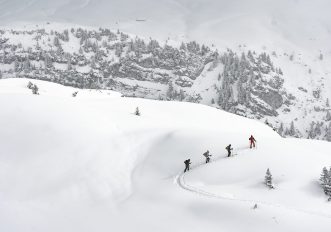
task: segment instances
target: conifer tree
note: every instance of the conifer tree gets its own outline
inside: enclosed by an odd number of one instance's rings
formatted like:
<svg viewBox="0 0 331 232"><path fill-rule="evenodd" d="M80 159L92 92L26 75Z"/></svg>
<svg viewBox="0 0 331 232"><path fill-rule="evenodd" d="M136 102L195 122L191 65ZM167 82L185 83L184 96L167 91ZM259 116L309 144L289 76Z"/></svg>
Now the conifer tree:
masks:
<svg viewBox="0 0 331 232"><path fill-rule="evenodd" d="M72 57L68 56L67 61L67 71L73 70L72 69L71 58Z"/></svg>
<svg viewBox="0 0 331 232"><path fill-rule="evenodd" d="M327 111L326 118L325 117L326 121L331 121L331 115L330 111Z"/></svg>
<svg viewBox="0 0 331 232"><path fill-rule="evenodd" d="M327 169L325 166L322 171L320 179L320 183L323 189L324 193L328 196L329 196L329 200L331 200L331 166L329 171L328 169L327 171Z"/></svg>
<svg viewBox="0 0 331 232"><path fill-rule="evenodd" d="M30 72L31 66L31 64L29 58L30 57L26 57L25 61L23 63L23 69L25 73L26 73Z"/></svg>
<svg viewBox="0 0 331 232"><path fill-rule="evenodd" d="M168 100L174 100L176 95L176 92L172 83L173 82L169 82L168 87L168 89L166 95Z"/></svg>
<svg viewBox="0 0 331 232"><path fill-rule="evenodd" d="M272 176L270 171L269 168L268 168L266 172L265 181L265 185L271 189L275 188L274 187L272 181Z"/></svg>
<svg viewBox="0 0 331 232"><path fill-rule="evenodd" d="M179 96L179 100L182 101L185 99L185 92L181 89L180 88Z"/></svg>
<svg viewBox="0 0 331 232"><path fill-rule="evenodd" d="M284 127L283 123L281 123L279 129L278 127L278 132L282 137L284 132Z"/></svg>
<svg viewBox="0 0 331 232"><path fill-rule="evenodd" d="M315 130L315 123L313 120L310 125L310 129L308 133L308 138L310 139L314 139L316 137Z"/></svg>
<svg viewBox="0 0 331 232"><path fill-rule="evenodd" d="M36 95L39 95L39 91L38 93L39 89L37 86L37 85L34 84L32 87L32 93Z"/></svg>
<svg viewBox="0 0 331 232"><path fill-rule="evenodd" d="M328 128L327 126L326 134L325 138L326 140L331 142L331 123L330 121Z"/></svg>
<svg viewBox="0 0 331 232"><path fill-rule="evenodd" d="M140 116L141 115L140 111L138 107L136 107L135 114L135 115Z"/></svg>
<svg viewBox="0 0 331 232"><path fill-rule="evenodd" d="M291 136L295 136L296 132L293 120L290 125L289 134Z"/></svg>
<svg viewBox="0 0 331 232"><path fill-rule="evenodd" d="M29 80L27 87L27 88L32 89L33 85L34 86L32 82L30 81Z"/></svg>
<svg viewBox="0 0 331 232"><path fill-rule="evenodd" d="M320 180L320 183L325 193L326 193L325 188L325 187L328 182L330 178L329 173L326 167L324 167L322 171L321 176L319 180Z"/></svg>

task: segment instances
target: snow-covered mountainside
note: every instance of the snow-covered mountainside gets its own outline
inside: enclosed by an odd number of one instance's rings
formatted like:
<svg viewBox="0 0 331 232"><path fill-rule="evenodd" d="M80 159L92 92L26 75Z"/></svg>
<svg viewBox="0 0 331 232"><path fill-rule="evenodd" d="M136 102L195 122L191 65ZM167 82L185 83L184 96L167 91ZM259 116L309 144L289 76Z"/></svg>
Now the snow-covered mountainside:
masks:
<svg viewBox="0 0 331 232"><path fill-rule="evenodd" d="M0 57L0 77L27 77L47 80L85 88L98 87L115 89L126 95L150 98L198 102L266 122L282 135L325 140L331 141L331 117L329 100L331 96L331 18L329 12L331 5L329 0L276 0L164 0L160 1L144 0L0 0ZM109 29L95 29L101 27Z"/></svg>
<svg viewBox="0 0 331 232"><path fill-rule="evenodd" d="M318 139L325 139L331 142L331 120L329 100L331 84L328 72L323 77L317 67L324 67L331 56L318 56L309 66L301 61L301 57L288 53L281 53L266 51L259 53L248 48L244 45L236 48L237 52L230 50L219 50L215 47L210 47L193 42L182 43L178 46L172 46L167 42L161 43L152 39L142 39L138 37L128 35L119 31L114 32L107 29L84 29L80 28L54 29L64 26L48 24L42 29L38 28L17 30L9 29L0 30L0 77L4 78L15 77L25 77L46 80L82 88L100 88L117 90L128 96L132 96L156 99L185 101L200 103L223 109L227 111L266 122L283 136L291 136Z"/></svg>
<svg viewBox="0 0 331 232"><path fill-rule="evenodd" d="M327 142L298 139L284 139L263 123L200 104L123 97L118 93L108 90L80 89L37 80L13 79L0 79L0 231L13 232L61 231L65 232L112 231L255 231L309 231L313 228L317 231L328 231L331 225L331 205L318 182L323 167L331 165L331 144ZM263 184L267 168L271 171L274 189L268 188ZM257 149L248 150L248 138L252 133L257 141ZM193 169L183 174L184 159L191 159ZM209 149L211 153L211 163L205 165L202 153ZM235 156L227 158L225 148L231 142ZM140 116L134 114L138 106ZM38 86L37 94L31 93Z"/></svg>

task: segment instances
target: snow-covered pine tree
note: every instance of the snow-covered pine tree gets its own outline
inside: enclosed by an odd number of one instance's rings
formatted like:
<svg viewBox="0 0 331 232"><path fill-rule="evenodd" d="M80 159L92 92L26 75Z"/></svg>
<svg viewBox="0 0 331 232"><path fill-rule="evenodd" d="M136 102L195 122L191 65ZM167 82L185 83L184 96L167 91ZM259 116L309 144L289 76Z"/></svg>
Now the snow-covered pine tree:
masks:
<svg viewBox="0 0 331 232"><path fill-rule="evenodd" d="M49 69L53 67L53 63L51 58L48 54L44 54L44 64L46 69Z"/></svg>
<svg viewBox="0 0 331 232"><path fill-rule="evenodd" d="M325 166L322 171L320 179L320 183L322 187L324 192L327 196L331 197L331 167L330 170L327 170L327 169Z"/></svg>
<svg viewBox="0 0 331 232"><path fill-rule="evenodd" d="M290 125L290 128L287 129L285 133L285 134L293 137L296 135L296 131L293 120Z"/></svg>
<svg viewBox="0 0 331 232"><path fill-rule="evenodd" d="M322 170L322 171L319 181L320 179L320 183L324 190L324 187L328 180L329 176L329 175L328 171L326 167L325 166Z"/></svg>
<svg viewBox="0 0 331 232"><path fill-rule="evenodd" d="M315 129L315 134L318 136L320 136L322 132L321 128L323 124L319 122L317 124L316 122Z"/></svg>
<svg viewBox="0 0 331 232"><path fill-rule="evenodd" d="M274 187L272 181L272 176L270 171L269 168L268 168L266 172L265 179L265 185L271 189L275 188Z"/></svg>
<svg viewBox="0 0 331 232"><path fill-rule="evenodd" d="M66 31L65 29L63 33L64 37L63 40L67 42L69 41L69 32L67 28Z"/></svg>
<svg viewBox="0 0 331 232"><path fill-rule="evenodd" d="M330 111L327 111L326 117L325 120L327 121L331 121L331 115Z"/></svg>
<svg viewBox="0 0 331 232"><path fill-rule="evenodd" d="M14 62L14 70L16 73L21 71L21 65L17 58L16 58Z"/></svg>
<svg viewBox="0 0 331 232"><path fill-rule="evenodd" d="M186 51L186 46L184 42L182 42L180 46L180 50L182 50Z"/></svg>
<svg viewBox="0 0 331 232"><path fill-rule="evenodd" d="M327 98L326 101L326 107L330 107L329 98Z"/></svg>
<svg viewBox="0 0 331 232"><path fill-rule="evenodd" d="M284 127L283 123L281 123L278 129L278 134L282 136L283 136L284 132Z"/></svg>
<svg viewBox="0 0 331 232"><path fill-rule="evenodd" d="M308 133L308 138L310 139L314 139L316 136L315 131L314 127L315 129L315 123L313 120L310 125L310 129Z"/></svg>
<svg viewBox="0 0 331 232"><path fill-rule="evenodd" d="M181 89L180 88L179 96L179 100L182 101L185 99L185 92Z"/></svg>
<svg viewBox="0 0 331 232"><path fill-rule="evenodd" d="M53 43L55 47L59 47L60 45L59 38L56 36L55 35L53 42Z"/></svg>
<svg viewBox="0 0 331 232"><path fill-rule="evenodd" d="M136 107L135 114L135 115L140 116L141 115L140 111L138 107Z"/></svg>
<svg viewBox="0 0 331 232"><path fill-rule="evenodd" d="M70 54L67 54L67 71L73 70L72 69L71 57Z"/></svg>
<svg viewBox="0 0 331 232"><path fill-rule="evenodd" d="M25 59L25 61L23 63L23 71L26 73L30 72L31 66L31 65L28 55Z"/></svg>
<svg viewBox="0 0 331 232"><path fill-rule="evenodd" d="M169 82L168 87L168 89L166 93L167 100L173 100L175 99L177 94L175 89L174 88L173 83L171 82Z"/></svg>
<svg viewBox="0 0 331 232"><path fill-rule="evenodd" d="M325 138L327 141L331 142L331 122L330 122L328 127L327 128Z"/></svg>
<svg viewBox="0 0 331 232"><path fill-rule="evenodd" d="M32 89L33 85L34 86L32 82L30 81L29 80L27 87L27 88Z"/></svg>
<svg viewBox="0 0 331 232"><path fill-rule="evenodd" d="M37 85L34 84L32 87L32 93L36 95L39 95L39 91L38 93L39 89L37 86Z"/></svg>
<svg viewBox="0 0 331 232"><path fill-rule="evenodd" d="M327 185L326 184L325 189L329 198L328 197L328 201L331 201L331 168L330 166L329 170L328 174L329 172L329 177Z"/></svg>

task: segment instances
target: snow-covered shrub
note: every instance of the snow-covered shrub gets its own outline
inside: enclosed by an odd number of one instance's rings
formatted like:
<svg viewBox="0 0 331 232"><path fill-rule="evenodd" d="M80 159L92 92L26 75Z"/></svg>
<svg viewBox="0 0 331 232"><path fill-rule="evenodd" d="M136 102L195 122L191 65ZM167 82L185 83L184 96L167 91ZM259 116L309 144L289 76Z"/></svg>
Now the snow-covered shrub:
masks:
<svg viewBox="0 0 331 232"><path fill-rule="evenodd" d="M141 114L138 107L137 107L134 114L138 116L142 115Z"/></svg>

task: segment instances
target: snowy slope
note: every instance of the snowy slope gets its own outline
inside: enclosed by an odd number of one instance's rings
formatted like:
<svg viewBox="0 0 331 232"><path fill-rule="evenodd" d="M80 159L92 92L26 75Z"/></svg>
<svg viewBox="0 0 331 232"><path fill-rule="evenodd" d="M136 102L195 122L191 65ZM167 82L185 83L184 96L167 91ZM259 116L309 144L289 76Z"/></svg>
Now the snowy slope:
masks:
<svg viewBox="0 0 331 232"><path fill-rule="evenodd" d="M330 143L282 138L268 127L259 122L234 115L206 106L189 103L164 102L122 97L113 91L81 90L41 81L32 80L39 88L40 95L33 95L27 87L28 79L7 79L0 81L0 187L0 231L133 231L266 231L311 231L311 227L319 231L327 231L331 224L330 206L325 195L317 183L322 168L331 164ZM203 162L202 153L208 149L213 153L212 163L195 168L184 176L185 183L201 193L193 193L184 189L176 182L184 167L183 160L191 157L194 166ZM268 190L262 184L267 167L272 171L276 189ZM257 138L258 146L257 150L247 150L248 137L251 133ZM224 147L231 142L238 156L226 159ZM138 105L142 116L132 114ZM255 202L259 205L257 210L251 210ZM79 91L76 98L71 97L74 91ZM208 192L211 197L201 192Z"/></svg>
<svg viewBox="0 0 331 232"><path fill-rule="evenodd" d="M302 55L267 51L259 54L242 45L236 53L231 50L221 51L198 44L196 42L182 43L180 47L163 44L151 39L145 40L135 36L124 34L119 31L113 32L108 29L83 29L76 26L69 28L62 24L49 24L42 28L36 27L32 29L10 29L0 30L0 78L21 77L45 80L81 88L95 88L114 89L127 96L134 96L153 99L162 99L184 101L206 104L234 113L263 121L268 120L270 126L274 128L283 136L301 137L305 138L331 140L331 113L329 104L331 84L327 65L329 57L320 55L312 58L311 64L302 61ZM291 130L292 121L294 126Z"/></svg>
<svg viewBox="0 0 331 232"><path fill-rule="evenodd" d="M331 20L328 12L331 6L329 0L283 0L279 1L265 0L254 0L250 1L240 0L164 0L160 1L146 0L63 0L56 1L40 0L0 0L0 25L9 31L19 28L24 31L39 29L56 30L61 33L64 29L79 26L95 28L102 26L116 31L118 29L127 33L131 33L133 38L137 35L144 39L151 38L156 39L162 44L179 46L180 42L194 40L200 43L209 45L213 49L223 52L228 48L240 54L249 50L266 53L271 56L274 66L282 69L284 82L283 86L285 90L295 98L288 106L277 110L277 117L248 112L247 116L269 121L275 127L279 128L282 122L286 130L293 121L298 132L294 135L299 137L330 140L325 131L330 131L330 120L325 119L327 111L331 112L330 107L326 105L326 100L331 98L331 70L330 66L331 58ZM180 88L193 96L199 94L202 98L201 103L220 107L216 104L210 104L213 99L217 101L218 94L213 86L218 74L222 72L222 67L218 66L214 71L202 73L194 84L192 89ZM137 85L147 94L136 95L156 99L167 91L167 86L144 80L133 80L115 76L115 80L131 88ZM11 37L8 43L14 45L23 44L23 49L27 49L35 44L39 37L34 35L32 39L27 36L18 35L14 38L8 32L3 35L4 38ZM63 43L63 51L71 54L79 52L79 40L70 37L70 43ZM9 70L14 68L14 57L11 63L0 64L0 71L15 74ZM78 72L86 74L91 70L89 65L75 67ZM65 62L53 64L59 73L67 68ZM50 38L49 43L53 45L53 36L40 44L42 49L54 49L43 45ZM107 54L107 60L116 59L112 54ZM22 59L27 54L16 51ZM244 107L240 106L238 111L248 111ZM313 92L320 92L318 98ZM93 55L88 55L89 61ZM42 66L39 61L36 66ZM130 95L137 94L131 91Z"/></svg>

